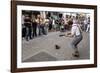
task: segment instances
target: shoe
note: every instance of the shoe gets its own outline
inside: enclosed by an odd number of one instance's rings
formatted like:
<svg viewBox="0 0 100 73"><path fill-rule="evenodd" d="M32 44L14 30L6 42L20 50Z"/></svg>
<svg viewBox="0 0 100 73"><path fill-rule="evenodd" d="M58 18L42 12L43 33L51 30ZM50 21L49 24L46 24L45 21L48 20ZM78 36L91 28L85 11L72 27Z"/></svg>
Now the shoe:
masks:
<svg viewBox="0 0 100 73"><path fill-rule="evenodd" d="M79 52L78 51L72 54L74 58L75 57L79 57Z"/></svg>

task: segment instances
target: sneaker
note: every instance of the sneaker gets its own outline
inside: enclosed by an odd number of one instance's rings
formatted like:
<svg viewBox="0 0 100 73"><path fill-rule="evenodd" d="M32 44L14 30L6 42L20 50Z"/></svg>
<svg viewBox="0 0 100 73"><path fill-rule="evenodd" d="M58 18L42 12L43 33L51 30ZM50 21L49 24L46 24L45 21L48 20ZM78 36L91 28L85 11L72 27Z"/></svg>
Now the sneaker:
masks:
<svg viewBox="0 0 100 73"><path fill-rule="evenodd" d="M79 52L78 51L72 54L74 57L79 57Z"/></svg>

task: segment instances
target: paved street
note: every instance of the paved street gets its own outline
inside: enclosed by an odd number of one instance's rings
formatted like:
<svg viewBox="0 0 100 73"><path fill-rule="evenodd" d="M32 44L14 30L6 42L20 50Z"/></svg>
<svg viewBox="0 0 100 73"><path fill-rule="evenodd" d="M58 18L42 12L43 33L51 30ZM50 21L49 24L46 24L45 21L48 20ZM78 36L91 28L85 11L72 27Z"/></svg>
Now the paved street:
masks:
<svg viewBox="0 0 100 73"><path fill-rule="evenodd" d="M59 32L49 32L48 35L43 35L39 37L37 37L31 40L27 41L24 39L22 41L22 61L25 62L30 62L45 61L51 61L66 60L75 60L79 59L77 60L84 59L89 59L90 54L89 51L90 53L89 42L89 33L83 32L83 39L78 46L79 48L80 56L81 57L77 58L72 57L72 55L73 49L72 49L70 44L72 40L72 38L66 37L59 37L59 33L60 34L62 33L58 31ZM59 49L55 49L55 44L59 45L61 48Z"/></svg>

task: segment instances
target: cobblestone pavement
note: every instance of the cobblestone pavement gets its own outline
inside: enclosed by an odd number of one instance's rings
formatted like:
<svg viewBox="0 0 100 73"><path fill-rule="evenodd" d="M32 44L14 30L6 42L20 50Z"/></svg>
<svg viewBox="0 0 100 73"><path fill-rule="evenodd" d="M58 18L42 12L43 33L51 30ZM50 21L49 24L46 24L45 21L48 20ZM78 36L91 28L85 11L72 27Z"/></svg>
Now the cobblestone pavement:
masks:
<svg viewBox="0 0 100 73"><path fill-rule="evenodd" d="M72 40L72 38L66 37L59 37L59 33L60 34L62 33L58 31L56 32L49 32L48 35L43 35L39 37L37 37L31 40L27 41L24 39L22 41L22 61L25 62L29 62L44 61L53 61L58 60L56 61L61 60L75 60L79 59L77 60L84 59L89 59L90 55L90 46L88 45L90 44L89 40L90 42L89 37L89 33L83 32L83 40L79 43L78 47L79 47L80 56L81 57L77 58L72 57L72 55L73 49L72 49L70 44ZM55 44L59 45L60 47L60 49L55 49Z"/></svg>

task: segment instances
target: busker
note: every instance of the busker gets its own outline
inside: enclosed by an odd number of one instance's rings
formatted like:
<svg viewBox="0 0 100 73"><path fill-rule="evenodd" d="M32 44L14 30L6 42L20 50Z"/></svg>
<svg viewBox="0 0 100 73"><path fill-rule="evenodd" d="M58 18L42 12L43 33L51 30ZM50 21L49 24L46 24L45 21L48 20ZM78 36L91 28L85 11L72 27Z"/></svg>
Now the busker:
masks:
<svg viewBox="0 0 100 73"><path fill-rule="evenodd" d="M82 33L82 31L78 23L78 17L77 17L73 19L73 24L69 26L71 26L71 32L64 35L67 37L73 37L73 39L71 45L74 51L75 52L71 54L75 57L79 57L78 45L77 47L77 45L81 42L83 38Z"/></svg>

